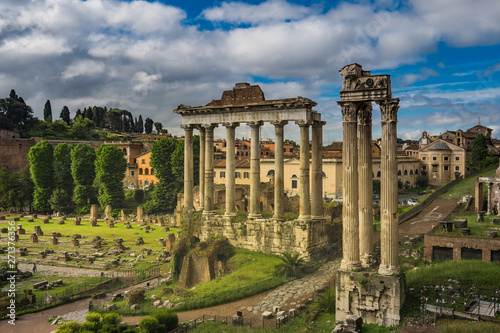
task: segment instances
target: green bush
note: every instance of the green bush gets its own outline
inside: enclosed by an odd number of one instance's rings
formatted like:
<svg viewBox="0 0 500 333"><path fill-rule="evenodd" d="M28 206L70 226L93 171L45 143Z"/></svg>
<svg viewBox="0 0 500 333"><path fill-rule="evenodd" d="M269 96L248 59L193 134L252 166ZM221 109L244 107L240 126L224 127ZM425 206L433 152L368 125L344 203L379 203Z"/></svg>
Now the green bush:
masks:
<svg viewBox="0 0 500 333"><path fill-rule="evenodd" d="M178 324L178 317L176 313L169 309L159 309L152 314L153 318L156 318L160 325L164 325L165 326L165 330L161 332L168 332L176 328Z"/></svg>
<svg viewBox="0 0 500 333"><path fill-rule="evenodd" d="M60 325L56 332L57 333L76 333L80 331L81 324L76 321L68 321L70 322L66 322Z"/></svg>
<svg viewBox="0 0 500 333"><path fill-rule="evenodd" d="M81 325L81 330L84 331L96 332L100 329L101 325L101 323L99 322L95 322L87 321Z"/></svg>
<svg viewBox="0 0 500 333"><path fill-rule="evenodd" d="M142 203L144 199L144 190L140 189L138 189L134 191L134 197L137 203Z"/></svg>
<svg viewBox="0 0 500 333"><path fill-rule="evenodd" d="M319 295L319 297L316 303L316 309L319 311L328 313L333 314L335 311L335 302L336 300L335 289L333 288L328 290L322 295Z"/></svg>
<svg viewBox="0 0 500 333"><path fill-rule="evenodd" d="M156 333L159 327L159 323L157 319L152 317L148 317L141 319L141 320L138 325L141 331L145 333Z"/></svg>
<svg viewBox="0 0 500 333"><path fill-rule="evenodd" d="M110 325L118 325L121 321L121 317L116 313L108 313L110 314L105 314L103 317L103 324Z"/></svg>

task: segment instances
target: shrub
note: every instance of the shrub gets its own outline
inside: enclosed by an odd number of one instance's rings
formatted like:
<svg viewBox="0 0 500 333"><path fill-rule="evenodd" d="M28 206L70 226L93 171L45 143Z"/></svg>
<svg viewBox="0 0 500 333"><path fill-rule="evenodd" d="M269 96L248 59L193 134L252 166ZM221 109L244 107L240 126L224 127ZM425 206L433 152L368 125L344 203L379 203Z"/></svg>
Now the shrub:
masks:
<svg viewBox="0 0 500 333"><path fill-rule="evenodd" d="M86 316L86 321L89 322L100 322L102 318L101 314L97 313L91 313Z"/></svg>
<svg viewBox="0 0 500 333"><path fill-rule="evenodd" d="M121 322L121 318L118 314L114 313L110 313L103 316L103 324L112 325L117 325Z"/></svg>
<svg viewBox="0 0 500 333"><path fill-rule="evenodd" d="M137 203L142 203L144 199L144 190L140 189L138 189L134 191L134 197Z"/></svg>
<svg viewBox="0 0 500 333"><path fill-rule="evenodd" d="M97 332L100 328L101 327L101 323L99 322L91 322L87 321L81 325L81 331Z"/></svg>
<svg viewBox="0 0 500 333"><path fill-rule="evenodd" d="M153 318L156 318L160 325L164 325L166 329L162 332L168 332L176 328L178 324L178 317L176 313L169 309L159 309L152 314Z"/></svg>
<svg viewBox="0 0 500 333"><path fill-rule="evenodd" d="M126 300L128 305L139 304L143 303L145 299L145 290L143 289L137 289L132 291L127 295L127 299Z"/></svg>
<svg viewBox="0 0 500 333"><path fill-rule="evenodd" d="M76 321L69 321L60 325L56 332L57 333L76 333L80 331L81 324Z"/></svg>
<svg viewBox="0 0 500 333"><path fill-rule="evenodd" d="M157 319L152 317L146 317L142 319L141 320L138 325L139 325L140 330L145 333L152 333L157 332L159 325L159 323Z"/></svg>
<svg viewBox="0 0 500 333"><path fill-rule="evenodd" d="M336 300L335 289L328 289L323 295L319 295L319 297L316 304L316 309L319 311L328 313L333 314L335 311L335 302Z"/></svg>

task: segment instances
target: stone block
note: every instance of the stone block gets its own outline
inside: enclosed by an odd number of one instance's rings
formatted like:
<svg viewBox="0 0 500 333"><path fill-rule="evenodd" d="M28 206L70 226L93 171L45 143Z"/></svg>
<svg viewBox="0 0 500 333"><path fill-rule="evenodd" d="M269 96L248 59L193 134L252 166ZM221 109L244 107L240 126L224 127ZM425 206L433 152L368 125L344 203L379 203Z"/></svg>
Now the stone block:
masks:
<svg viewBox="0 0 500 333"><path fill-rule="evenodd" d="M28 242L33 243L37 243L38 241L38 236L35 234L30 236L30 241Z"/></svg>
<svg viewBox="0 0 500 333"><path fill-rule="evenodd" d="M265 319L271 319L273 317L273 313L269 311L265 311L262 313L262 317Z"/></svg>
<svg viewBox="0 0 500 333"><path fill-rule="evenodd" d="M92 204L90 211L90 216L91 220L93 219L97 219L98 217L98 205L96 204Z"/></svg>
<svg viewBox="0 0 500 333"><path fill-rule="evenodd" d="M27 219L27 222L34 222L34 219Z"/></svg>
<svg viewBox="0 0 500 333"><path fill-rule="evenodd" d="M12 220L17 222L18 220L19 222L19 217L14 217Z"/></svg>
<svg viewBox="0 0 500 333"><path fill-rule="evenodd" d="M459 230L460 232L463 236L466 235L470 235L471 233L470 228L460 228Z"/></svg>
<svg viewBox="0 0 500 333"><path fill-rule="evenodd" d="M18 228L18 234L20 235L24 235L25 233L25 229L20 228L19 230Z"/></svg>
<svg viewBox="0 0 500 333"><path fill-rule="evenodd" d="M496 238L497 236L497 231L487 231L487 236L491 238Z"/></svg>
<svg viewBox="0 0 500 333"><path fill-rule="evenodd" d="M486 212L484 211L477 211L477 222L482 222L486 221L484 220L484 216Z"/></svg>
<svg viewBox="0 0 500 333"><path fill-rule="evenodd" d="M496 225L500 225L500 218L490 218L490 223Z"/></svg>
<svg viewBox="0 0 500 333"><path fill-rule="evenodd" d="M42 224L49 224L49 219L48 218L44 218L43 220L42 218Z"/></svg>
<svg viewBox="0 0 500 333"><path fill-rule="evenodd" d="M107 219L111 219L112 207L109 205L108 204L105 208L105 218Z"/></svg>
<svg viewBox="0 0 500 333"><path fill-rule="evenodd" d="M61 225L65 224L65 220L60 220L56 223L59 225Z"/></svg>
<svg viewBox="0 0 500 333"><path fill-rule="evenodd" d="M77 239L73 239L71 242L71 246L74 247L78 247L79 245L79 240Z"/></svg>
<svg viewBox="0 0 500 333"><path fill-rule="evenodd" d="M81 221L79 220L75 220L74 222L73 220L73 225L77 226L80 225L81 225Z"/></svg>
<svg viewBox="0 0 500 333"><path fill-rule="evenodd" d="M457 219L453 221L455 228L456 229L467 228L467 219Z"/></svg>
<svg viewBox="0 0 500 333"><path fill-rule="evenodd" d="M54 237L50 239L49 242L50 245L57 245L58 243L58 239Z"/></svg>
<svg viewBox="0 0 500 333"><path fill-rule="evenodd" d="M440 223L439 224L441 229L445 232L451 232L453 228L453 222L444 221L440 221Z"/></svg>

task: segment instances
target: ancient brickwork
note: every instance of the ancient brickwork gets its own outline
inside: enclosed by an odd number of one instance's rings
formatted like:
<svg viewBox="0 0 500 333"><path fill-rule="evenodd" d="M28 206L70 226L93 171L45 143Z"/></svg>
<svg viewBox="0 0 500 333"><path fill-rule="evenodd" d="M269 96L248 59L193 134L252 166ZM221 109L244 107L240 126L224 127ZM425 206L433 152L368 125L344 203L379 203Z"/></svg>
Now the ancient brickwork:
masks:
<svg viewBox="0 0 500 333"><path fill-rule="evenodd" d="M428 262L434 262L434 252L437 248L441 249L448 248L450 253L453 253L452 260L459 260L463 259L462 255L463 251L478 250L482 251L482 261L500 261L495 257L500 254L500 239L496 238L489 239L485 238L465 237L444 236L438 235L432 235L426 234L424 237L424 260Z"/></svg>

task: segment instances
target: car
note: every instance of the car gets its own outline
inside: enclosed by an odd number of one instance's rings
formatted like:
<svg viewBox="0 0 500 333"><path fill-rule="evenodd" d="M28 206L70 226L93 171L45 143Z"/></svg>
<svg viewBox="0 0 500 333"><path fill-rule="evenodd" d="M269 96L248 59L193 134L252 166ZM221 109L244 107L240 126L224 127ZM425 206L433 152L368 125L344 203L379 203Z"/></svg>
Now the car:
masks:
<svg viewBox="0 0 500 333"><path fill-rule="evenodd" d="M417 205L418 204L418 200L414 198L410 198L408 201L408 205L413 206Z"/></svg>

